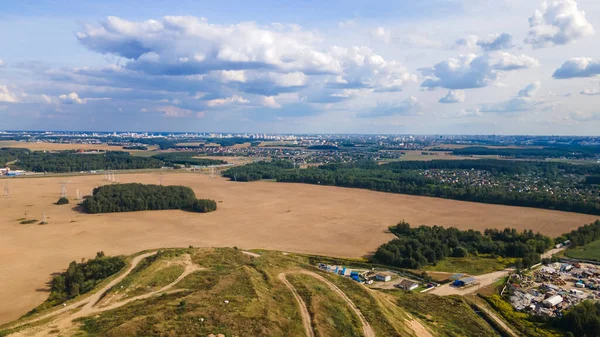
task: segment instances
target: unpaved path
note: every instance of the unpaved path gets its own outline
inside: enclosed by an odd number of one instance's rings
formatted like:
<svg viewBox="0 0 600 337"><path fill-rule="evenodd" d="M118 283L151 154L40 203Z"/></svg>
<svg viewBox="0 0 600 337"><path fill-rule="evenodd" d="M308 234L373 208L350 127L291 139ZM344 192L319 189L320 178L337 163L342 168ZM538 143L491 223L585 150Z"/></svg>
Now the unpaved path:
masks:
<svg viewBox="0 0 600 337"><path fill-rule="evenodd" d="M96 304L100 300L104 293L120 282L131 273L132 270L145 258L157 253L155 252L151 252L143 254L137 256L132 259L130 266L127 270L109 283L103 288L91 295L83 299L72 303L60 309L24 322L8 327L11 328L15 328L26 324L33 323L52 317L59 315L84 305L83 309L89 308Z"/></svg>
<svg viewBox="0 0 600 337"><path fill-rule="evenodd" d="M503 320L498 317L496 313L492 310L490 310L484 306L477 303L475 303L478 309L484 312L499 325L509 334L513 337L519 337Z"/></svg>
<svg viewBox="0 0 600 337"><path fill-rule="evenodd" d="M409 318L406 322L409 327L413 330L418 337L434 337L419 321L415 319L409 314L406 314L410 317Z"/></svg>
<svg viewBox="0 0 600 337"><path fill-rule="evenodd" d="M291 291L298 304L300 308L300 313L305 331L307 337L315 337L314 331L313 331L311 323L311 318L309 312L305 303L299 295L293 285L289 283L286 278L286 274L281 272L278 276L279 280Z"/></svg>
<svg viewBox="0 0 600 337"><path fill-rule="evenodd" d="M458 288L451 285L451 283L443 285L434 289L428 292L431 294L434 294L442 296L455 295L463 295L470 294L475 292L482 287L490 285L497 281L500 278L504 277L508 275L512 272L514 272L514 269L506 269L504 270L490 273L476 276L474 276L480 284L469 287L463 288Z"/></svg>
<svg viewBox="0 0 600 337"><path fill-rule="evenodd" d="M298 273L308 275L313 277L326 284L329 288L340 296L348 305L353 312L357 315L363 326L363 333L365 337L376 337L376 336L372 328L360 311L348 296L340 289L334 284L322 276L316 273L306 270L298 270L296 271L290 271L290 273ZM285 273L282 273L285 279ZM309 327L310 325L310 319L309 321ZM304 317L303 322L304 324ZM312 332L312 326L311 329Z"/></svg>
<svg viewBox="0 0 600 337"><path fill-rule="evenodd" d="M242 253L250 256L253 257L257 258L261 256L260 254L255 253L247 251L242 251Z"/></svg>
<svg viewBox="0 0 600 337"><path fill-rule="evenodd" d="M95 314L121 307L134 301L146 299L151 297L160 293L165 293L191 273L204 269L191 262L191 259L186 259L184 272L174 281L158 290L149 293L134 297L102 307L96 307L103 294L110 290L113 286L117 284L131 272L143 258L150 256L157 252L152 252L135 257L128 270L99 291L90 297L72 304L60 310L35 319L25 323L33 323L43 319L54 317L67 312L84 304L80 310L51 321L49 323L45 323L43 327L32 328L31 334L24 332L17 333L13 335L8 335L13 337L24 336L41 337L49 335L49 330L57 329L63 332L71 328L75 319ZM180 290L170 291L175 292Z"/></svg>

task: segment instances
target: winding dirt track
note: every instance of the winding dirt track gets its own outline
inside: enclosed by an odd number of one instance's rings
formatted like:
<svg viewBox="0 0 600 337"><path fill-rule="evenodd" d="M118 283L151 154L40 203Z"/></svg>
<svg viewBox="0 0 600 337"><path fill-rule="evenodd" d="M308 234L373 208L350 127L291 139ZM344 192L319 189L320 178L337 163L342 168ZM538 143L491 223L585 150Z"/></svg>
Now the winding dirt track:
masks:
<svg viewBox="0 0 600 337"><path fill-rule="evenodd" d="M40 337L48 335L50 329L58 329L62 332L68 329L72 326L72 321L79 318L95 314L121 307L134 301L146 299L161 293L165 293L191 273L203 269L198 266L191 263L191 259L187 261L184 271L176 280L158 290L149 293L134 297L103 307L95 307L104 294L130 274L133 269L138 265L141 260L156 253L152 252L135 257L127 271L120 275L96 293L89 297L71 304L61 309L15 326L16 327L54 317L59 319L53 320L40 329L32 328L31 333L18 332L9 336L17 337L22 336L29 336ZM82 309L62 317L56 317L79 307Z"/></svg>
<svg viewBox="0 0 600 337"><path fill-rule="evenodd" d="M357 315L363 326L363 333L365 337L376 337L376 335L372 328L360 311L348 296L340 289L338 287L322 276L313 272L305 270L299 270L297 271L291 271L288 273L298 273L308 275L313 277L324 283L344 300L352 311ZM315 336L310 323L310 316L305 304L299 296L294 288L286 279L286 273L282 273L277 276L293 292L300 305L301 309L302 320L308 337Z"/></svg>

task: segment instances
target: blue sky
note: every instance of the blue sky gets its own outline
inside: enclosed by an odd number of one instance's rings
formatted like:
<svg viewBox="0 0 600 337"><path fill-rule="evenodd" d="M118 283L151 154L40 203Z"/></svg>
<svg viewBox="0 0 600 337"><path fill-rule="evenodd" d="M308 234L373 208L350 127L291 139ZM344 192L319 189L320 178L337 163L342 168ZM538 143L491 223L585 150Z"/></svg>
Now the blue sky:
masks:
<svg viewBox="0 0 600 337"><path fill-rule="evenodd" d="M598 134L600 123L600 50L597 32L600 26L600 4L592 0L519 1L515 0L480 1L470 0L389 1L178 1L175 6L156 1L4 1L0 20L0 129L199 131L257 132L543 134Z"/></svg>

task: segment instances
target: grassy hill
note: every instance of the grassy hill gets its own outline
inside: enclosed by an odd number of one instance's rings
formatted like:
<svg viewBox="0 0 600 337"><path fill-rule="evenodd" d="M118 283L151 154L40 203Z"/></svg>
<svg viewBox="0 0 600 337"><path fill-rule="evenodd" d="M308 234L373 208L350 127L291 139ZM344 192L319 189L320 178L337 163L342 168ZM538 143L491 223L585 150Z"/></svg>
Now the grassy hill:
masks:
<svg viewBox="0 0 600 337"><path fill-rule="evenodd" d="M307 336L301 313L301 307L294 294L281 280L281 275L287 276L287 280L305 304L310 320L310 329L315 336L365 336L365 325L377 336L422 336L424 332L432 336L494 336L492 329L459 297L446 297L393 290L380 291L369 289L347 278L319 271L309 263L314 257L276 252L265 252L253 256L234 248L205 249L189 248L185 249L169 249L150 254L124 270L111 287L99 290L99 299L90 304L78 303L76 298L60 315L49 316L39 313L34 317L23 318L19 323L26 325L6 325L10 330L0 331L0 336L8 336L17 331L23 336L31 336L45 332L49 335L90 337L97 336L205 336L222 333L226 336Z"/></svg>

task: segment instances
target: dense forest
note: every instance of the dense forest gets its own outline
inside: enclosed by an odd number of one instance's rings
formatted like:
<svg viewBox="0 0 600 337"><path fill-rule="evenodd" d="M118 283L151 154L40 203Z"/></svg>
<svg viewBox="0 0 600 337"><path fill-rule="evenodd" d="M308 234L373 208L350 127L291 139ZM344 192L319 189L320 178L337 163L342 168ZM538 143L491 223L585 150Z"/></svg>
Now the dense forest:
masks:
<svg viewBox="0 0 600 337"><path fill-rule="evenodd" d="M197 165L202 166L226 164L223 160L192 158L197 154L193 152L177 152L161 153L149 158L132 156L126 152L110 151L103 153L79 153L75 151L46 152L24 149L2 148L0 152L0 166L5 167L9 162L11 169L38 172L65 173L98 170L150 169L160 168L164 166L171 167L178 165Z"/></svg>
<svg viewBox="0 0 600 337"><path fill-rule="evenodd" d="M210 212L216 210L217 206L215 200L201 199L197 199L192 189L188 187L180 186L171 186L147 185L136 183L131 183L127 184L105 185L94 189L92 196L85 199L81 205L84 211L88 213L104 213L138 211L178 209L201 213Z"/></svg>
<svg viewBox="0 0 600 337"><path fill-rule="evenodd" d="M590 174L600 174L600 165L575 165L563 163L528 161L483 160L401 161L380 165L373 161L338 164L330 164L302 169L294 169L291 163L283 161L259 162L232 168L224 172L224 176L237 181L250 181L264 179L273 179L283 182L292 182L360 188L388 192L429 196L477 202L552 209L600 215L600 201L598 197L590 198L572 189L572 184L568 184L567 196L541 189L530 189L524 192L516 188L512 190L498 186L480 186L475 184L459 183L450 184L440 179L435 179L425 176L424 172L430 170L471 170L487 172L494 178L508 185L520 182L528 188L527 179L517 177L526 174L556 182L568 175L584 176ZM586 184L578 183L585 189Z"/></svg>
<svg viewBox="0 0 600 337"><path fill-rule="evenodd" d="M464 147L466 148L455 149L451 152L455 155L465 156L476 155L493 155L516 158L563 158L583 159L596 158L600 152L600 147L596 146L573 146L533 148L519 148L497 147L494 148L477 146Z"/></svg>
<svg viewBox="0 0 600 337"><path fill-rule="evenodd" d="M167 163L167 166L173 166L174 164L190 166L189 165L203 166L218 165L226 164L227 162L220 160L211 159L203 158L193 158L198 154L194 152L168 152L154 155L151 157Z"/></svg>
<svg viewBox="0 0 600 337"><path fill-rule="evenodd" d="M59 304L65 301L78 296L78 295L87 293L103 280L120 271L125 265L124 260L120 257L106 257L103 252L98 252L96 258L80 263L73 261L65 272L54 277L51 282L51 293L47 302L51 306Z"/></svg>
<svg viewBox="0 0 600 337"><path fill-rule="evenodd" d="M518 232L514 229L499 230L495 229L487 229L483 233L473 230L462 231L454 227L447 228L436 226L422 226L412 229L409 224L403 221L390 229L398 238L380 246L373 257L373 261L398 267L415 269L428 265L434 265L439 261L447 257L464 257L468 255L475 255L483 254L495 256L522 258L523 266L530 266L540 261L540 255L552 246L555 240L531 231Z"/></svg>

